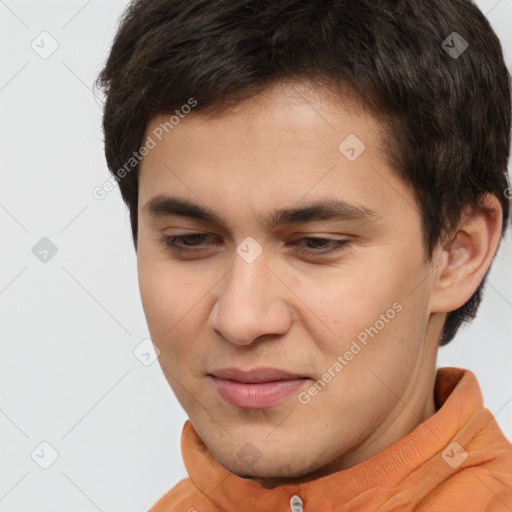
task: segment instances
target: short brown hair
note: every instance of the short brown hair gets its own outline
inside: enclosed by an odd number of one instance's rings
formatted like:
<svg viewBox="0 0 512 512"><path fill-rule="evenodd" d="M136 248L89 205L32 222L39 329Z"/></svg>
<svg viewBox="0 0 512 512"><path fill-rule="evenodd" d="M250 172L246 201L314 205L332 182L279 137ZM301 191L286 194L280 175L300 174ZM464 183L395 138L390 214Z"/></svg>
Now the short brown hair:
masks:
<svg viewBox="0 0 512 512"><path fill-rule="evenodd" d="M510 150L511 110L511 84L499 39L480 10L469 0L229 0L135 0L129 4L122 18L109 57L96 82L106 95L103 124L107 166L114 176L139 148L149 119L156 113L171 114L193 97L197 103L194 112L217 114L283 80L307 81L338 92L342 101L346 92L385 126L389 161L399 177L414 189L422 222L425 252L430 260L437 243L456 226L465 205L481 207L483 194L492 193L499 199L503 210L503 234L507 228L509 209L507 166ZM441 341L442 346L453 338L461 325L475 317L487 275L470 300L462 307L448 314ZM123 199L129 207L134 244L137 248L138 165L118 181Z"/></svg>

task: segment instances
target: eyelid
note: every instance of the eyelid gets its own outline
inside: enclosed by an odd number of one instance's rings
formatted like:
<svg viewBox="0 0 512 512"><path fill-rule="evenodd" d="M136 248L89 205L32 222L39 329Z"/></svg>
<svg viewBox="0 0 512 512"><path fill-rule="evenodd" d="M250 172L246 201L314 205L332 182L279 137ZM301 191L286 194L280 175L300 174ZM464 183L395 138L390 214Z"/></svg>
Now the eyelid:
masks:
<svg viewBox="0 0 512 512"><path fill-rule="evenodd" d="M296 238L290 243L293 247L298 247L298 243L311 240L323 242L325 244L330 244L328 249L317 249L305 247L301 247L297 249L298 252L311 257L319 257L342 252L351 240L345 239L332 238L332 236L319 235L310 233L309 236L304 236ZM178 254L186 254L190 255L203 253L209 249L211 245L201 246L203 245L191 245L187 248L176 244L181 240L194 237L201 239L216 236L209 233L195 231L186 233L181 232L173 235L164 234L160 240L165 249Z"/></svg>
<svg viewBox="0 0 512 512"><path fill-rule="evenodd" d="M352 235L337 233L301 232L295 232L289 237L293 240L310 239L327 239L339 241L348 241L348 239L357 238ZM223 238L219 234L196 230L187 231L176 227L176 231L171 231L170 233L166 230L162 232L162 236L174 237L187 236L207 236L216 239ZM345 237L343 238L337 238L339 237Z"/></svg>

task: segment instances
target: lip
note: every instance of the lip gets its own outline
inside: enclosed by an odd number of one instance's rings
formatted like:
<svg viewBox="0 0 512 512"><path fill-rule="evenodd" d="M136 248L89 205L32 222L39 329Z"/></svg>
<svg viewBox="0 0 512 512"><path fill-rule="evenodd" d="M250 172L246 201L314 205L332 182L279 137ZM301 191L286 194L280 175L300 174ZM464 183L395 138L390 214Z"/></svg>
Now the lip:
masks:
<svg viewBox="0 0 512 512"><path fill-rule="evenodd" d="M292 393L300 388L310 378L274 368L262 368L246 371L236 368L223 368L225 369L214 370L210 376L220 396L229 404L238 408L251 409L260 409L273 406Z"/></svg>
<svg viewBox="0 0 512 512"><path fill-rule="evenodd" d="M281 381L295 379L308 378L304 375L294 374L282 369L267 367L261 367L250 370L245 370L235 367L229 367L225 368L222 368L211 371L210 374L221 379L227 379L243 383L261 383L277 381Z"/></svg>

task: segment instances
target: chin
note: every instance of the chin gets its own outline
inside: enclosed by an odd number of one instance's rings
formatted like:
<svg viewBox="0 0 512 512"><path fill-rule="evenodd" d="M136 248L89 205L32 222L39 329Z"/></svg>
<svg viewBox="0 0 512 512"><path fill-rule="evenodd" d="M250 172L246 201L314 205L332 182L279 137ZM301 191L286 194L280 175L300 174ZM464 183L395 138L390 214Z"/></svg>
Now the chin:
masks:
<svg viewBox="0 0 512 512"><path fill-rule="evenodd" d="M265 487L264 483L268 483L272 487L275 485L269 483L277 479L283 483L287 480L291 481L305 477L318 470L319 466L310 458L303 460L297 460L297 453L291 453L289 457L278 459L273 456L270 461L265 462L264 460L268 455L263 454L261 460L253 465L255 466L250 468L239 463L237 460L227 462L218 456L218 454L214 454L215 459L226 469L235 475L241 478L255 480L261 485Z"/></svg>

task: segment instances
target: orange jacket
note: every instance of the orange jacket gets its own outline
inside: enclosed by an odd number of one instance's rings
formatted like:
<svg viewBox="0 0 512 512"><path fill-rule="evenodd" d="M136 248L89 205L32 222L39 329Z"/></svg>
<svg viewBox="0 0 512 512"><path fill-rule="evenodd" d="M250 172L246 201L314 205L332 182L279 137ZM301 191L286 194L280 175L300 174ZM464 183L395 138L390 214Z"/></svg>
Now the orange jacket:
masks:
<svg viewBox="0 0 512 512"><path fill-rule="evenodd" d="M482 394L475 376L471 371L457 368L440 368L436 374L435 397L439 408L435 414L398 442L368 460L350 468L305 483L266 489L253 482L236 476L219 464L205 446L189 420L185 422L182 433L181 448L184 463L189 476L178 483L151 508L149 512L329 512L339 511L370 512L377 511L480 512L487 511L504 512L512 510L512 445L503 434L490 411L484 407Z"/></svg>

